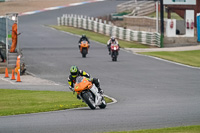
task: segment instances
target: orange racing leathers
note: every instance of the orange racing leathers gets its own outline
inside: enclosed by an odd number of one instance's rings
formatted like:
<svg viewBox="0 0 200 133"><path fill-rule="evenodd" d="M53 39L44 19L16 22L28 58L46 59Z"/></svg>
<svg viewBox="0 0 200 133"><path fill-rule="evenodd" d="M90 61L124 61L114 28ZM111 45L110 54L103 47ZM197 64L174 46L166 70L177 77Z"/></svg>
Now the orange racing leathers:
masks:
<svg viewBox="0 0 200 133"><path fill-rule="evenodd" d="M10 52L15 52L15 50L17 46L17 35L18 37L17 28L17 23L14 23L12 27L12 44L10 50Z"/></svg>

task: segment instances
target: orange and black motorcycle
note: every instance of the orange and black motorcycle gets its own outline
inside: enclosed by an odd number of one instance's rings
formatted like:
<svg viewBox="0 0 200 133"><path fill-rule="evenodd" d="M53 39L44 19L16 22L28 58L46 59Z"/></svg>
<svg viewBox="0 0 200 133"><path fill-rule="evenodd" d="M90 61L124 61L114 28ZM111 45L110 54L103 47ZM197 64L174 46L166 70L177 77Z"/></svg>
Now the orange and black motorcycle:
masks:
<svg viewBox="0 0 200 133"><path fill-rule="evenodd" d="M79 45L80 53L81 53L83 58L85 58L88 53L88 50L90 46L88 42L89 41L81 41L81 44Z"/></svg>
<svg viewBox="0 0 200 133"><path fill-rule="evenodd" d="M76 79L76 83L74 89L74 90L81 99L92 109L96 109L97 106L99 106L99 108L103 109L105 108L107 104L105 100L104 99L104 98L98 91L97 87L90 81L85 77L81 76L78 76Z"/></svg>

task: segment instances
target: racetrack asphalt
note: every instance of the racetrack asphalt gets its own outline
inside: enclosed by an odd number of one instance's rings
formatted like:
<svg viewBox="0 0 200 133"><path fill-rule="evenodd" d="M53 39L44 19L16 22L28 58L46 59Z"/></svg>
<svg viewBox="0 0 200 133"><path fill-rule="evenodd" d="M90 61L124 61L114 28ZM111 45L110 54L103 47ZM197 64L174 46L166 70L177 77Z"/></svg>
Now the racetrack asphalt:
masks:
<svg viewBox="0 0 200 133"><path fill-rule="evenodd" d="M200 87L199 78L200 73L199 69L195 69L156 59L131 53L123 50L119 51L119 57L117 62L112 62L105 45L92 41L87 58L82 58L78 50L78 41L79 37L52 29L43 25L56 24L56 18L65 14L75 14L86 15L95 17L105 15L115 11L115 6L123 1L108 0L110 1L105 1L77 6L25 16L20 16L20 29L24 34L20 37L20 41L28 71L34 74L37 78L41 78L62 85L67 85L67 79L69 72L70 65L77 65L81 69L100 79L102 89L104 89L105 94L115 98L118 102L109 106L105 109L90 110L89 108L85 108L68 110L40 113L11 116L0 117L0 132L7 133L13 132L16 133L34 133L38 132L47 133L53 133L57 132L61 133L72 132L90 133L94 132L130 130L167 127L191 125L199 125L200 121Z"/></svg>

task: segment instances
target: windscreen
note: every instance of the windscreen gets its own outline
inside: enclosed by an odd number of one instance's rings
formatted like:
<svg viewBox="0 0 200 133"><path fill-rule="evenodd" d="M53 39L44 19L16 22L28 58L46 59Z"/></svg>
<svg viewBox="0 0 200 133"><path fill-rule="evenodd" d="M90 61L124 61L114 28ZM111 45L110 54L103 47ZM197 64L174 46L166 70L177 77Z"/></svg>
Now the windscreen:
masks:
<svg viewBox="0 0 200 133"><path fill-rule="evenodd" d="M76 83L78 83L82 82L83 78L82 76L78 76L76 79Z"/></svg>
<svg viewBox="0 0 200 133"><path fill-rule="evenodd" d="M86 41L82 41L83 44L86 44L88 42Z"/></svg>

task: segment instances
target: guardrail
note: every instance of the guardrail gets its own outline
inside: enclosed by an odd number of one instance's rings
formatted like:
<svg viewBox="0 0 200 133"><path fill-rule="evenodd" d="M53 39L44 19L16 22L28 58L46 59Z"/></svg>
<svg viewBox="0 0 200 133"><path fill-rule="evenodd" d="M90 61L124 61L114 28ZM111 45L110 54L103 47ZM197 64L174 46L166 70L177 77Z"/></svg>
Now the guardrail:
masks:
<svg viewBox="0 0 200 133"><path fill-rule="evenodd" d="M111 22L103 21L103 23L101 19L91 17L75 15L71 14L65 14L61 17L58 17L57 19L59 27L60 26L70 26L88 30L96 32L109 36L114 36L118 38L119 39L129 41L135 41L144 44L156 46L160 47L160 34L155 32L136 31L130 29L126 29L122 27L118 27L111 24Z"/></svg>
<svg viewBox="0 0 200 133"><path fill-rule="evenodd" d="M132 11L136 6L136 4L137 0L133 0L131 1L125 2L121 4L117 5L117 10L118 14L120 12L132 12Z"/></svg>
<svg viewBox="0 0 200 133"><path fill-rule="evenodd" d="M152 2L150 1L145 3L141 5L140 6L140 7L137 11L137 15L139 16L143 16L147 15L156 11L155 4L155 2Z"/></svg>
<svg viewBox="0 0 200 133"><path fill-rule="evenodd" d="M138 1L137 3L137 0L133 0L133 1L124 2L124 3L117 5L117 11L118 13L123 12L132 12L128 15L133 16L131 15L136 16L144 16L149 14L155 12L155 1Z"/></svg>

